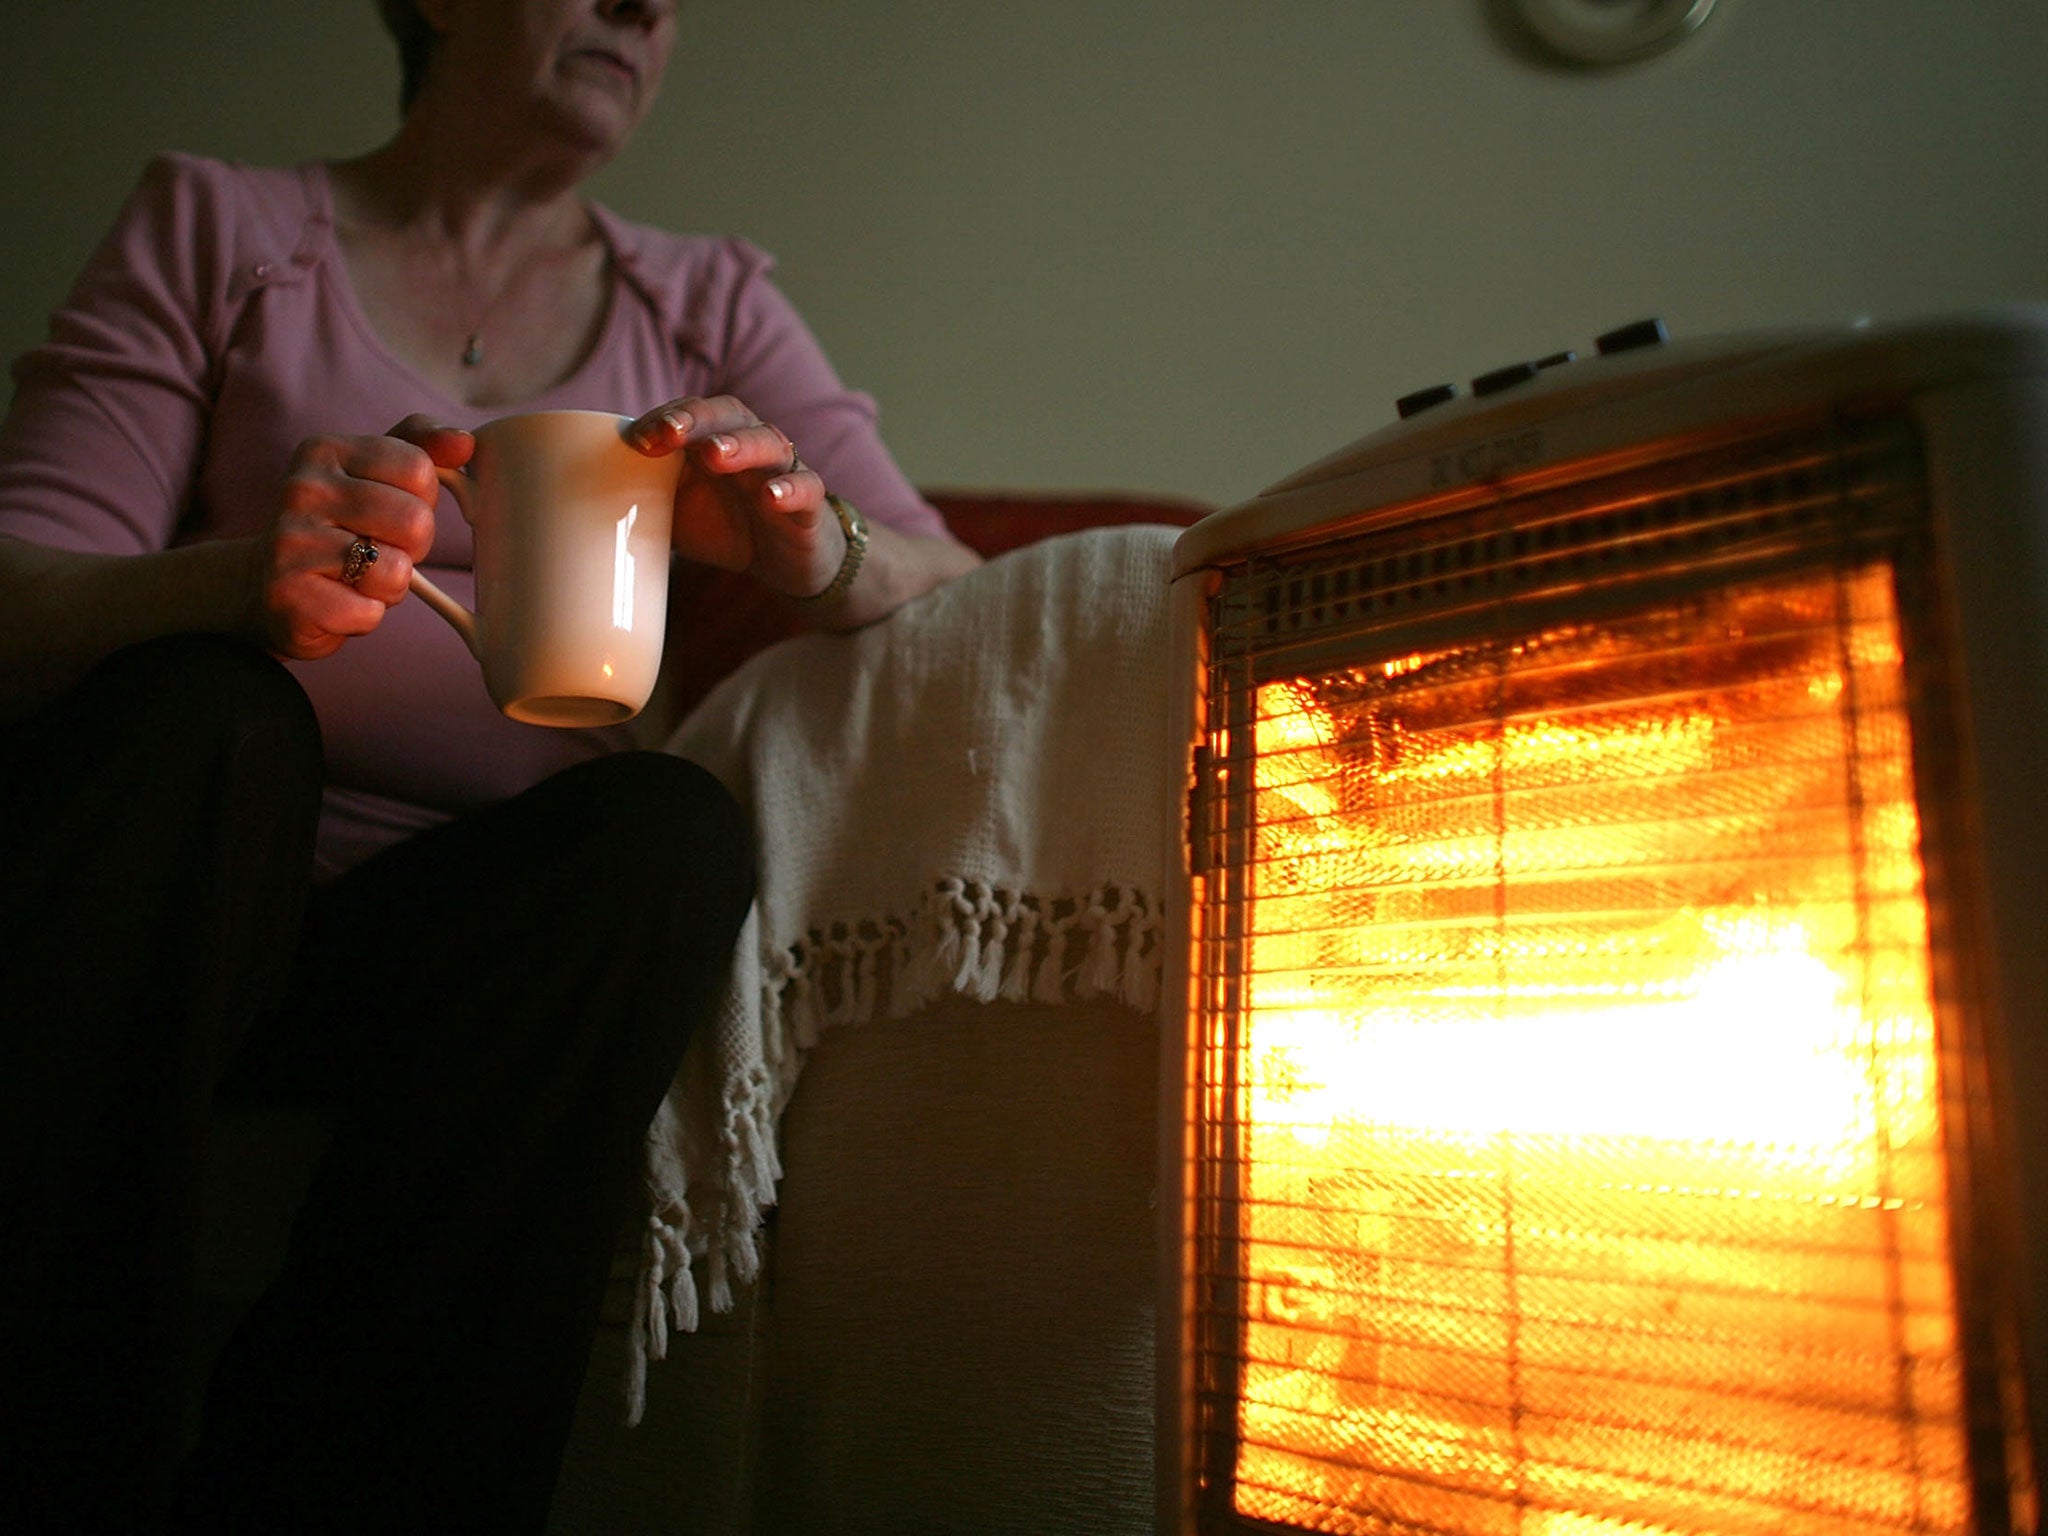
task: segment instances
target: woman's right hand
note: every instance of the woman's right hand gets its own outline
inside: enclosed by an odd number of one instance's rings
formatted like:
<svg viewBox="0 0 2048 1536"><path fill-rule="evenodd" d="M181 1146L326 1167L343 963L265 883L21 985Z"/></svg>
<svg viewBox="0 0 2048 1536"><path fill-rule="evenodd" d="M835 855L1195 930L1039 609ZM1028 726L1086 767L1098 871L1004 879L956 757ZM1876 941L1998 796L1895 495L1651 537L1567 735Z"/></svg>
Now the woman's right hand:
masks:
<svg viewBox="0 0 2048 1536"><path fill-rule="evenodd" d="M434 507L441 490L435 467L460 468L475 450L471 434L413 414L383 435L311 437L300 443L289 462L279 516L259 544L254 623L264 644L281 656L312 660L332 654L349 638L374 631L388 609L407 596L412 566L425 558L435 538ZM371 540L378 553L352 584L342 578L348 550L357 538Z"/></svg>

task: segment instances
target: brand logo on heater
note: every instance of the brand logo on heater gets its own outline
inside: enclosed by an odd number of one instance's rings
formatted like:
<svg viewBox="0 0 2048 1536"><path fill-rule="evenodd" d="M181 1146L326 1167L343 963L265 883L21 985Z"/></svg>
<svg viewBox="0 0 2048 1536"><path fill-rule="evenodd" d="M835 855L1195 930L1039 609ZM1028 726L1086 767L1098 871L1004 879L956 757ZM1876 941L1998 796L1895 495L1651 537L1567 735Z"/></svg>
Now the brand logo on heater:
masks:
<svg viewBox="0 0 2048 1536"><path fill-rule="evenodd" d="M1493 478L1537 461L1543 454L1544 438L1541 428L1530 428L1516 433L1471 444L1432 457L1431 484L1434 488Z"/></svg>

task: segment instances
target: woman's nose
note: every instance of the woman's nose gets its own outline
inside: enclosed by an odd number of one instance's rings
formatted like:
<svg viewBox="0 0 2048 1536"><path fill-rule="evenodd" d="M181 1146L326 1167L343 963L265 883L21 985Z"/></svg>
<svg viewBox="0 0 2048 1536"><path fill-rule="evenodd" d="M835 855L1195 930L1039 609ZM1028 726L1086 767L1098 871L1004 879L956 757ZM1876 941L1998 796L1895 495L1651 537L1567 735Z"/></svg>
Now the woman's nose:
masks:
<svg viewBox="0 0 2048 1536"><path fill-rule="evenodd" d="M675 0L597 0L597 11L608 20L621 24L651 26L674 13Z"/></svg>

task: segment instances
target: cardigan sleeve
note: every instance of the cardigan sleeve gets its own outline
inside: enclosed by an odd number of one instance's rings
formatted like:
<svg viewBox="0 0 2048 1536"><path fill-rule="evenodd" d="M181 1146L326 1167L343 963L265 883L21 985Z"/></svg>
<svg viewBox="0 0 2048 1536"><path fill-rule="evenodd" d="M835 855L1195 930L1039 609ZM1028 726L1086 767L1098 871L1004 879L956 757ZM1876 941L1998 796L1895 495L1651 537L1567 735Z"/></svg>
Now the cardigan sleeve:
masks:
<svg viewBox="0 0 2048 1536"><path fill-rule="evenodd" d="M168 155L153 160L51 322L46 341L23 354L13 366L15 393L0 437L0 533L68 549L118 554L157 550L171 543L192 496L236 269L227 168L192 157Z"/></svg>

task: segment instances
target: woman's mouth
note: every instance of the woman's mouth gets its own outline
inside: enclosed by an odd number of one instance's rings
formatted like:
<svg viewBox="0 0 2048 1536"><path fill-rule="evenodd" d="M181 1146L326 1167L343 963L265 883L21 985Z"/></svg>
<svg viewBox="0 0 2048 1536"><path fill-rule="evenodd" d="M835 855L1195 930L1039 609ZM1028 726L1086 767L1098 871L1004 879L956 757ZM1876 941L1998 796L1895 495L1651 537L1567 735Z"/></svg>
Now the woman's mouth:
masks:
<svg viewBox="0 0 2048 1536"><path fill-rule="evenodd" d="M571 53L572 60L578 60L607 75L629 85L637 84L639 73L631 61L615 51L601 48L584 48Z"/></svg>

